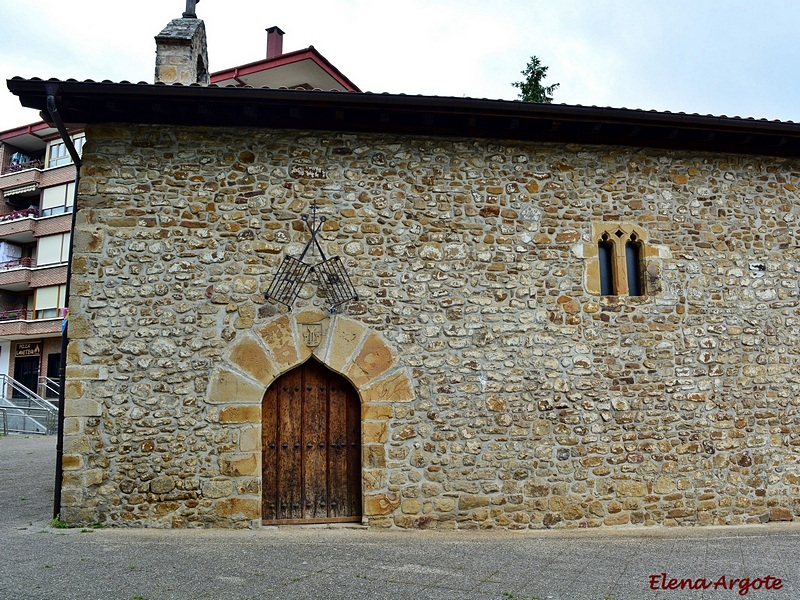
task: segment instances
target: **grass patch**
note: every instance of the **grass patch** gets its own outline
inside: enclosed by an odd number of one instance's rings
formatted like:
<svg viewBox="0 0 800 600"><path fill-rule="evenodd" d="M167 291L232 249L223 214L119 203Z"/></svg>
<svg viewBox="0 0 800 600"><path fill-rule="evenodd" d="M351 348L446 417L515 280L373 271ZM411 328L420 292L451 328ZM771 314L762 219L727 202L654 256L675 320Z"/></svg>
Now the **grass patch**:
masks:
<svg viewBox="0 0 800 600"><path fill-rule="evenodd" d="M50 527L58 529L64 529L71 528L69 524L62 520L58 514L57 516L50 520L49 525Z"/></svg>

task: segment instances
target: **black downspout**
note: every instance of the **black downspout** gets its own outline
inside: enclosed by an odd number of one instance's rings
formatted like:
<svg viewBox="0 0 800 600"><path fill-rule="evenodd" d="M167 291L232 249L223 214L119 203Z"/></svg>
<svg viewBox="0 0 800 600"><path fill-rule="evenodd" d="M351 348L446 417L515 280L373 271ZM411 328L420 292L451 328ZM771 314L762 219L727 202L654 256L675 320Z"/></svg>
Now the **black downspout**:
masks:
<svg viewBox="0 0 800 600"><path fill-rule="evenodd" d="M67 350L69 341L68 334L68 317L74 243L74 234L76 226L78 191L80 180L81 159L58 112L56 105L56 97L59 87L55 84L46 84L45 89L47 96L47 109L72 159L76 169L70 237L66 281L66 293L65 306L67 310L62 327L62 335L60 369L56 459L53 518L58 518L60 514L62 478L62 461L64 442L64 422Z"/></svg>

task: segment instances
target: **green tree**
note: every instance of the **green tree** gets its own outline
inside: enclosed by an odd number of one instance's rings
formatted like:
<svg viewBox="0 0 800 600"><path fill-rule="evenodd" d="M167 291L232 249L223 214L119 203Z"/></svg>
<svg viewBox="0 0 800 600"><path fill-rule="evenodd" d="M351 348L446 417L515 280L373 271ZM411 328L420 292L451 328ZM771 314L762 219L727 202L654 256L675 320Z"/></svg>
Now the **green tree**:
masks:
<svg viewBox="0 0 800 600"><path fill-rule="evenodd" d="M527 102L550 103L553 101L553 92L561 85L557 83L547 86L543 86L542 81L548 72L548 67L541 64L540 60L536 56L532 56L525 69L520 73L525 77L524 81L516 82L511 84L520 90L519 95L519 99Z"/></svg>

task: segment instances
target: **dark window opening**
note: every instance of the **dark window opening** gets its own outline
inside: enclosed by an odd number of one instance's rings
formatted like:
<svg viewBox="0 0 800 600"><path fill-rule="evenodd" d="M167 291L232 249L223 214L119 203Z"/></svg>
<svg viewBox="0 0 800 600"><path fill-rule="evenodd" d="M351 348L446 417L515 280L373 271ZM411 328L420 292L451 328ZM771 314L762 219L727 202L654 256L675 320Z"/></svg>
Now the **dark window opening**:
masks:
<svg viewBox="0 0 800 600"><path fill-rule="evenodd" d="M626 270L629 295L636 296L642 295L641 260L641 246L636 239L636 235L631 235L630 241L625 245L626 266Z"/></svg>
<svg viewBox="0 0 800 600"><path fill-rule="evenodd" d="M598 243L598 252L601 290L601 295L615 295L613 275L613 244L608 239L605 234Z"/></svg>
<svg viewBox="0 0 800 600"><path fill-rule="evenodd" d="M60 377L61 357L61 353L49 353L47 360L47 377L49 381L46 382L44 396L47 398L59 398Z"/></svg>

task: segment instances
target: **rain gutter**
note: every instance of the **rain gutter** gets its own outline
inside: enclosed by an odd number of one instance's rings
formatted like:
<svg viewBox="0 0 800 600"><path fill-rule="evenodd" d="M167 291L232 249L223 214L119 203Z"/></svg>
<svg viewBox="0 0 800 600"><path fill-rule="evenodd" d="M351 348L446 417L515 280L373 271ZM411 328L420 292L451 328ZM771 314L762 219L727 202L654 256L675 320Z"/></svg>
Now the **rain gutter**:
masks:
<svg viewBox="0 0 800 600"><path fill-rule="evenodd" d="M59 518L61 510L61 498L64 439L65 399L66 377L66 362L69 339L68 334L68 318L74 244L74 236L78 206L78 190L80 179L81 159L57 109L56 98L59 92L59 85L48 83L45 86L47 110L63 141L71 157L76 169L71 227L66 280L65 305L67 312L62 323L61 360L59 375L59 393L57 435L55 481L53 513L53 518Z"/></svg>

